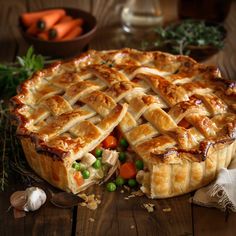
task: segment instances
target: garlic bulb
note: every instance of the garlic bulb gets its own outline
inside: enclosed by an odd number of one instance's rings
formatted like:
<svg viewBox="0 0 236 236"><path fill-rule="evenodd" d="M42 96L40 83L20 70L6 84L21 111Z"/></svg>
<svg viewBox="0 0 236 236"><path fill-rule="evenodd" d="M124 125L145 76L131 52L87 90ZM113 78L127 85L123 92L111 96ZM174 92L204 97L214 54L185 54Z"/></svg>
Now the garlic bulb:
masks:
<svg viewBox="0 0 236 236"><path fill-rule="evenodd" d="M27 197L27 201L25 205L24 206L24 211L34 211L40 208L46 201L46 196L45 192L41 189L37 187L30 187L25 190Z"/></svg>

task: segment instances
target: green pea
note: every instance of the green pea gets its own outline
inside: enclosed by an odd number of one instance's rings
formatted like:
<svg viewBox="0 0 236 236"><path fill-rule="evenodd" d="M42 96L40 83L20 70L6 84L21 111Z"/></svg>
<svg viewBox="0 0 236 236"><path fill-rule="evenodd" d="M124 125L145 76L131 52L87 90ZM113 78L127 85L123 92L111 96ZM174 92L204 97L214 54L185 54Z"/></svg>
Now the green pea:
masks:
<svg viewBox="0 0 236 236"><path fill-rule="evenodd" d="M83 170L82 173L82 175L84 179L88 179L90 176L90 172L87 170Z"/></svg>
<svg viewBox="0 0 236 236"><path fill-rule="evenodd" d="M121 146L125 148L127 148L129 145L126 139L125 138L121 138L120 143Z"/></svg>
<svg viewBox="0 0 236 236"><path fill-rule="evenodd" d="M126 156L125 152L119 152L119 159L121 162L125 162L126 158Z"/></svg>
<svg viewBox="0 0 236 236"><path fill-rule="evenodd" d="M102 156L102 152L104 152L100 149L96 149L95 151L95 155L97 158Z"/></svg>
<svg viewBox="0 0 236 236"><path fill-rule="evenodd" d="M93 164L92 166L96 169L100 169L101 167L101 162L98 158Z"/></svg>
<svg viewBox="0 0 236 236"><path fill-rule="evenodd" d="M115 183L111 182L107 183L106 187L107 191L112 192L114 192L116 190L116 186Z"/></svg>
<svg viewBox="0 0 236 236"><path fill-rule="evenodd" d="M122 177L118 176L115 181L115 182L117 186L121 186L124 185L125 181Z"/></svg>
<svg viewBox="0 0 236 236"><path fill-rule="evenodd" d="M137 181L134 179L129 179L128 181L128 185L131 187L135 187L137 185Z"/></svg>
<svg viewBox="0 0 236 236"><path fill-rule="evenodd" d="M142 170L144 168L144 164L142 160L137 160L136 159L135 164L137 170Z"/></svg>
<svg viewBox="0 0 236 236"><path fill-rule="evenodd" d="M76 162L75 161L72 165L72 169L73 168L77 171L81 170L81 166L80 163Z"/></svg>

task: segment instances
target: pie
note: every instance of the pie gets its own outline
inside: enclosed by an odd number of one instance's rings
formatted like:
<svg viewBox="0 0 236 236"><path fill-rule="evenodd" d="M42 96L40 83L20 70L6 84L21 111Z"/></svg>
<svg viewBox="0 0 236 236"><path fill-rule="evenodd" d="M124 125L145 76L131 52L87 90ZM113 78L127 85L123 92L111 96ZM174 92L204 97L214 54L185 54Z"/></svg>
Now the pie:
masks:
<svg viewBox="0 0 236 236"><path fill-rule="evenodd" d="M116 128L129 143L132 158L142 159L144 163L144 170L139 170L136 177L144 193L151 198L166 198L186 193L206 185L215 178L220 168L227 167L236 153L236 83L222 78L219 71L216 67L203 65L186 56L176 56L158 51L150 52L144 52L131 49L100 51L91 50L72 60L56 63L45 69L39 71L21 85L16 96L12 98L13 113L18 123L17 133L20 138L27 161L34 171L51 184L63 190L78 193L92 184L104 181L119 165L118 155L115 150L103 150L106 155L102 156L102 162L103 168L97 169L92 167L96 159L92 151ZM82 163L89 171L90 177L81 178L81 172L73 168L73 163Z"/></svg>

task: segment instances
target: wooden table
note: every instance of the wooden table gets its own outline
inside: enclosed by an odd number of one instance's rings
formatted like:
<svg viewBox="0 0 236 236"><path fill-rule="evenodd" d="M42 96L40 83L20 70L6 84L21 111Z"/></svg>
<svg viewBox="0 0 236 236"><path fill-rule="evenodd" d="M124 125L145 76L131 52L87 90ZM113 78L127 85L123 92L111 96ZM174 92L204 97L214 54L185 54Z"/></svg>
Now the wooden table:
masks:
<svg viewBox="0 0 236 236"><path fill-rule="evenodd" d="M69 209L60 209L54 206L49 202L39 210L35 212L28 213L25 218L15 219L14 220L12 210L8 211L9 203L9 197L11 193L18 189L24 189L25 185L17 180L17 175L13 172L10 177L10 183L6 191L0 193L0 235L87 235L176 235L207 235L236 235L236 214L230 214L227 218L224 213L218 210L196 206L189 203L191 194L164 200L151 200L144 197L138 197L125 200L124 198L129 193L121 193L118 191L114 193L108 193L101 187L95 187L94 191L101 196L102 203L95 212L80 206ZM33 0L9 0L0 2L0 62L9 62L15 60L15 56L24 54L28 46L21 37L17 27L17 22L19 14L26 11L35 10L46 7L64 6L71 7L78 7L91 12L97 17L99 24L99 29L96 37L89 46L90 48L101 49L119 48L127 46L130 46L130 42L123 33L120 28L119 19L119 7L117 4L125 1L103 0L98 1L94 0ZM224 49L217 54L205 61L205 63L214 64L219 67L223 75L227 78L236 79L236 1L233 1L230 12L225 22L225 26L228 32ZM166 21L170 21L176 19L176 1L172 0L162 0L162 7ZM155 204L155 212L149 213L142 207L143 203L151 203ZM14 150L15 155L20 155L24 158L23 154L19 153L22 150ZM162 210L169 207L172 211L166 212ZM9 136L13 134L8 133Z"/></svg>

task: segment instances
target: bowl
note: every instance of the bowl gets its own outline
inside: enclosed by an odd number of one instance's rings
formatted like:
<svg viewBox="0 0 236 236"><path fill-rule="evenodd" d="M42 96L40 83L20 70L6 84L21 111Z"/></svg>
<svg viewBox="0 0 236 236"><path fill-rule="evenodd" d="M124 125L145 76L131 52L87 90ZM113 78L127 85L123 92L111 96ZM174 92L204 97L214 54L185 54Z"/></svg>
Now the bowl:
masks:
<svg viewBox="0 0 236 236"><path fill-rule="evenodd" d="M215 22L200 20L181 20L179 21L170 23L164 27L165 30L168 29L176 30L181 24L189 21L192 24L196 24L196 25L202 22L208 27L214 27L218 29L219 35L218 42L219 40L222 44L222 45L218 47L212 44L205 44L201 45L189 44L185 47L185 53L191 57L198 61L202 61L213 55L223 48L224 41L226 37L227 32L223 25L219 23ZM162 39L162 44L161 44L154 49L157 50L169 52L173 54L181 54L175 50L175 48L179 48L179 44L174 40L173 39L171 34L170 38ZM202 38L197 38L200 39Z"/></svg>
<svg viewBox="0 0 236 236"><path fill-rule="evenodd" d="M63 41L45 41L30 35L26 33L26 29L20 20L19 26L21 33L23 37L28 43L34 47L35 51L45 56L58 57L66 58L74 56L83 51L83 50L88 44L94 36L96 32L97 26L97 22L95 17L91 14L85 11L79 9L73 8L62 8L67 12L65 13L75 18L84 18L84 23L83 27L84 33L80 36L71 40ZM42 10L49 10L48 9L39 9Z"/></svg>

